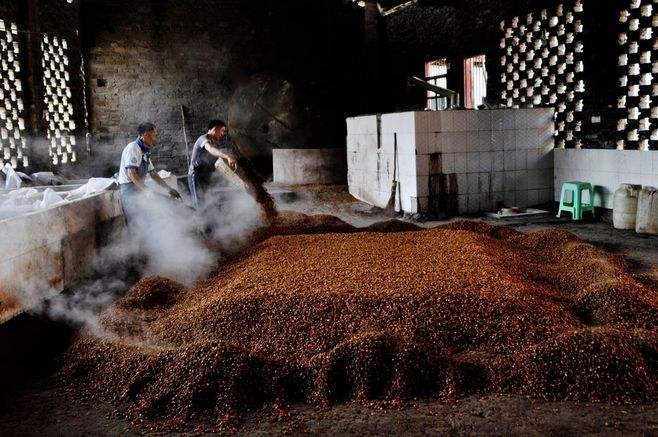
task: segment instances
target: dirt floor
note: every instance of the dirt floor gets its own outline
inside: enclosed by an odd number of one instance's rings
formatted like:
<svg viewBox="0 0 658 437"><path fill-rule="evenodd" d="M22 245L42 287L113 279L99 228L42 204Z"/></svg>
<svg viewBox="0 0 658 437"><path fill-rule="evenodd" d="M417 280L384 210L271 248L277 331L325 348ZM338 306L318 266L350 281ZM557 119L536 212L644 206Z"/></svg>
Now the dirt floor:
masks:
<svg viewBox="0 0 658 437"><path fill-rule="evenodd" d="M239 435L304 434L375 435L387 434L522 435L658 435L658 405L620 406L566 402L544 402L520 397L489 396L471 397L448 403L431 401L396 406L377 404L367 406L348 403L330 409L320 410L304 405L294 406L285 411L268 411L245 417L232 432ZM53 352L38 354L41 343L35 342L33 346L27 345L34 353L30 360L43 362L44 367L22 369L30 376L28 385L17 384L13 389L0 389L0 435L138 435L139 431L118 417L113 406L102 402L90 402L56 384L49 376L51 368L48 362ZM599 221L577 223L547 217L531 220L486 221L510 226L522 232L529 232L547 228L565 229L587 241L630 260L636 271L658 280L658 237L642 237L634 233L614 230L610 224ZM356 226L365 226L381 220L382 215L355 201L340 189L298 190L298 200L283 208L308 213L331 213ZM9 338L16 342L17 334L7 331L7 326L0 326L0 339ZM30 326L39 323L23 318L9 324ZM54 343L45 335L39 340L45 345ZM442 222L424 222L421 226L432 227ZM26 331L24 327L9 326L15 331ZM57 343L62 343L62 333L58 333ZM9 351L5 350L0 359L7 358ZM33 334L38 329L26 329Z"/></svg>

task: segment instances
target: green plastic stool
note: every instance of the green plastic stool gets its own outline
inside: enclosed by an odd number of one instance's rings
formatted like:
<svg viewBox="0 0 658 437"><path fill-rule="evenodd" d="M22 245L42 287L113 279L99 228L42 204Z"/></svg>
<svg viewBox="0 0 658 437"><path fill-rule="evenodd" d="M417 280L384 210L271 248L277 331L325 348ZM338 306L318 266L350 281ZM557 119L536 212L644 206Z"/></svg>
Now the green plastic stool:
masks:
<svg viewBox="0 0 658 437"><path fill-rule="evenodd" d="M593 201L594 197L593 188L591 184L587 182L573 181L563 183L561 191L560 204L557 216L559 218L562 212L571 212L572 216L572 220L581 220L583 217L583 212L589 211L594 218L594 208ZM589 195L589 203L582 203L582 192L587 191ZM572 202L567 204L566 200L566 196L568 192L571 192Z"/></svg>

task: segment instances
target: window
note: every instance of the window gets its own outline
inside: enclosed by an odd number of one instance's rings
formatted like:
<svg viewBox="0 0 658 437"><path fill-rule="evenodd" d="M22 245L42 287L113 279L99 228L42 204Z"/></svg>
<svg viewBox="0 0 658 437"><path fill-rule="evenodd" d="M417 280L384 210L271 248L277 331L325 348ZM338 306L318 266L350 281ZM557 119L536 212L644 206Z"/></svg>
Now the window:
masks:
<svg viewBox="0 0 658 437"><path fill-rule="evenodd" d="M22 97L22 84L20 78L21 70L19 60L20 48L17 40L18 30L17 25L13 23L6 23L0 19L0 158L0 162L3 166L8 163L14 168L21 166L26 168L29 164L26 152L26 129L24 115L24 105Z"/></svg>
<svg viewBox="0 0 658 437"><path fill-rule="evenodd" d="M70 77L68 72L69 60L67 54L68 44L66 40L44 35L41 43L44 89L45 118L48 124L47 137L51 143L49 155L53 165L75 163L77 159L75 149L76 139L73 133L76 127L73 118L73 106L71 102L71 92L69 84Z"/></svg>
<svg viewBox="0 0 658 437"><path fill-rule="evenodd" d="M439 60L430 61L425 64L425 80L431 84L444 88L447 88L447 74L450 67L446 59L437 59ZM434 91L427 91L427 108L433 110L442 110L448 108L448 102L447 98L438 96Z"/></svg>
<svg viewBox="0 0 658 437"><path fill-rule="evenodd" d="M485 55L481 55L470 58L464 59L464 84L465 100L464 98L465 107L469 109L476 109L481 105L485 103L487 94L487 84L486 61Z"/></svg>

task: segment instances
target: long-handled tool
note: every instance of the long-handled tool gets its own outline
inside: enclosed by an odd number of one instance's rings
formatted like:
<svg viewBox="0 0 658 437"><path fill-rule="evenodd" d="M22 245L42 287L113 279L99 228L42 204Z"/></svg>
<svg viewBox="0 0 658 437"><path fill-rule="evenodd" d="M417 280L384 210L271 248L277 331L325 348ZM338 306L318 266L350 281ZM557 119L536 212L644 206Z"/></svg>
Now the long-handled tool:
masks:
<svg viewBox="0 0 658 437"><path fill-rule="evenodd" d="M398 159L397 146L397 134L394 134L394 148L393 171L393 176L391 186L391 194L386 207L385 211L392 214L395 213L396 208L395 207L396 196L398 189L399 179L397 175L397 163Z"/></svg>
<svg viewBox="0 0 658 437"><path fill-rule="evenodd" d="M190 163L190 158L189 143L187 135L187 126L185 114L184 107L183 105L180 105L180 109L182 118L182 127L186 153L188 167L189 169Z"/></svg>

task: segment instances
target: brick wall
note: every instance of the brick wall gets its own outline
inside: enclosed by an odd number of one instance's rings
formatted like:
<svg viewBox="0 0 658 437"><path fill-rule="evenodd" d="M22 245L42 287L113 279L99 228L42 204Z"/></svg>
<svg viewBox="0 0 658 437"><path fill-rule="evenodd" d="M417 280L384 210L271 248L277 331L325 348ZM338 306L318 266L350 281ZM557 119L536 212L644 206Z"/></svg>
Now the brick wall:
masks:
<svg viewBox="0 0 658 437"><path fill-rule="evenodd" d="M0 19L17 24L19 33L16 38L20 48L20 71L19 75L22 85L22 93L25 109L23 114L26 122L27 152L30 162L26 169L19 163L18 167L27 173L50 170L72 177L82 176L88 173L85 159L85 137L86 133L85 116L84 81L81 72L81 55L79 33L79 0L26 0L18 2L0 2ZM40 44L44 35L67 40L68 46L66 52L69 62L67 69L70 75L68 83L71 94L70 101L73 107L73 114L71 118L75 124L75 129L69 134L76 137L75 152L82 158L75 163L53 165L52 160L48 155L50 143L46 138L47 124L45 120L43 69L41 60L43 55Z"/></svg>
<svg viewBox="0 0 658 437"><path fill-rule="evenodd" d="M188 137L191 144L204 131L207 120L214 118L227 119L229 100L240 78L262 72L275 72L289 79L312 98L314 105L311 110L322 116L324 123L310 142L309 147L344 146L344 116L359 103L351 78L356 70L362 17L352 3L333 0L311 2L296 0L256 0L136 1L130 0L85 0L82 10L82 37L88 69L92 142L91 158L93 174L110 174L116 170L122 147L134 138L137 124L142 121L152 121L159 127L161 140L154 154L155 167L182 172L187 170L186 150L182 132L181 105L187 109Z"/></svg>

